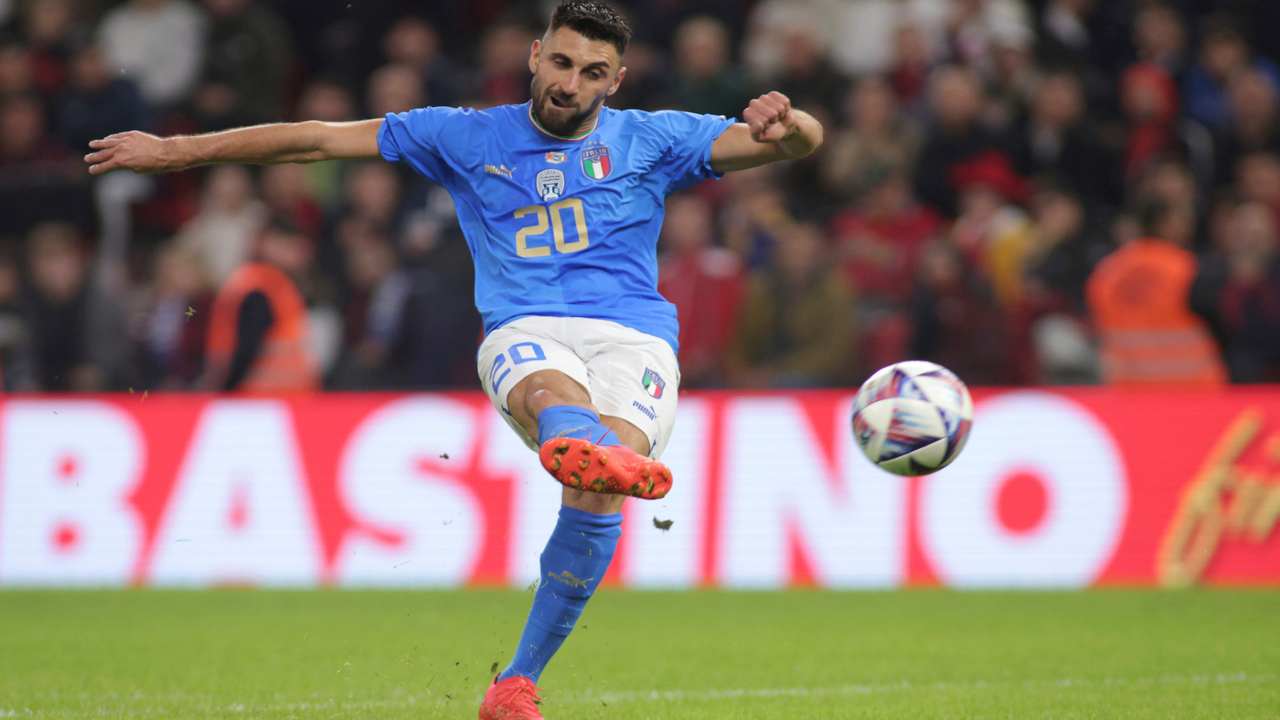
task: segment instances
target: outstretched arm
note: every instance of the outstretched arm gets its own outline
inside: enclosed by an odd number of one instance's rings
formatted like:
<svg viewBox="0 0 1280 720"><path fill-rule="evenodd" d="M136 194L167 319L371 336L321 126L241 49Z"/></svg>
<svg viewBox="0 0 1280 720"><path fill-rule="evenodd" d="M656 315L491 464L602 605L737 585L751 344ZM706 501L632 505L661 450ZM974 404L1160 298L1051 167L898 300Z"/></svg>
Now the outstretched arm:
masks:
<svg viewBox="0 0 1280 720"><path fill-rule="evenodd" d="M807 113L792 107L789 98L775 90L750 101L742 116L743 122L732 125L712 144L711 164L716 173L741 170L781 160L801 158L810 155L823 143L823 128L817 120Z"/></svg>
<svg viewBox="0 0 1280 720"><path fill-rule="evenodd" d="M268 164L304 162L349 158L373 158L379 156L377 136L384 120L372 120L337 123L313 121L261 125L199 135L162 137L136 131L123 132L90 142L91 153L84 157L91 174L98 175L118 169L127 169L142 173L170 172L213 163Z"/></svg>

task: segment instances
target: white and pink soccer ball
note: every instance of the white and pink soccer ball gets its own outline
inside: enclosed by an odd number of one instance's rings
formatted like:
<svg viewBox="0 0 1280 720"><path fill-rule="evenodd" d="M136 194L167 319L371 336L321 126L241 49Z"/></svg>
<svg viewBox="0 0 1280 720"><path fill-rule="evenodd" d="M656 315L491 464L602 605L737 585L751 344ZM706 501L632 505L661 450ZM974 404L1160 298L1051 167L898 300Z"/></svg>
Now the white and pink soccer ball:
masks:
<svg viewBox="0 0 1280 720"><path fill-rule="evenodd" d="M957 376L942 366L926 361L904 361L883 368L872 375L861 387L854 402L852 424L855 441L864 454L877 466L896 475L913 476L929 474L946 466L958 456L968 438L974 408L967 387Z"/></svg>

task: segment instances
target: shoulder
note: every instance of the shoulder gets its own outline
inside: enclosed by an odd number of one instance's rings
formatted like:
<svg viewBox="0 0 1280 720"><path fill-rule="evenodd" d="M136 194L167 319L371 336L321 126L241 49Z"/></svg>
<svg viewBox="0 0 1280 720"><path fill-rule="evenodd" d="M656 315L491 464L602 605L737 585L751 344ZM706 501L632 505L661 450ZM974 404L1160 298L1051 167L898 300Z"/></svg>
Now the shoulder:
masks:
<svg viewBox="0 0 1280 720"><path fill-rule="evenodd" d="M448 106L427 106L413 109L405 112L388 114L387 119L390 124L406 126L410 132L428 137L459 140L472 139L477 135L502 131L511 126L510 106L482 109Z"/></svg>
<svg viewBox="0 0 1280 720"><path fill-rule="evenodd" d="M726 121L725 116L702 114L672 109L651 111L645 110L630 109L610 111L621 124L631 125L641 128L648 128L656 131L671 132L692 125L704 123L721 123Z"/></svg>
<svg viewBox="0 0 1280 720"><path fill-rule="evenodd" d="M642 110L624 110L616 112L617 132L639 138L645 143L663 152L679 148L694 151L704 148L734 122L722 116L701 114L677 110L646 111Z"/></svg>

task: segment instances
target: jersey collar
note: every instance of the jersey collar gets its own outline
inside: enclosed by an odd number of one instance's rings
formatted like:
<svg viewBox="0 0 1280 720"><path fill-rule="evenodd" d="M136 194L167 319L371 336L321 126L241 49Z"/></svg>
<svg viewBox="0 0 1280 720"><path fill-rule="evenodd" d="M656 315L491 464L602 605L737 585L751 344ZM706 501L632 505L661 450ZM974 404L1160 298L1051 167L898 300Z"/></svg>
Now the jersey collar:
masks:
<svg viewBox="0 0 1280 720"><path fill-rule="evenodd" d="M585 132L573 137L565 137L554 134L542 127L535 118L532 113L532 99L526 103L526 114L528 119L531 124L537 131L546 136L555 140L565 142L579 142L590 136L598 128L600 121L600 117L603 113L604 109L602 105L599 111L592 126Z"/></svg>

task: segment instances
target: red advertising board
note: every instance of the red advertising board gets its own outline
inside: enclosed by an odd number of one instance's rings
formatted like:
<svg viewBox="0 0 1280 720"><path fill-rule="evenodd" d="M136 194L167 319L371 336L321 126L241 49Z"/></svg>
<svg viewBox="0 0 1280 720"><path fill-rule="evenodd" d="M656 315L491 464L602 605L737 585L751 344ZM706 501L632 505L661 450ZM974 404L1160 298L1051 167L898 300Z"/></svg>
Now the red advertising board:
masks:
<svg viewBox="0 0 1280 720"><path fill-rule="evenodd" d="M633 587L784 587L886 587L939 584L956 587L1080 587L1097 585L1280 584L1280 389L1259 388L1210 393L1121 392L1102 389L979 391L971 442L953 465L927 478L905 479L885 474L862 459L849 437L850 392L686 394L665 459L677 477L674 490L660 502L629 501L621 546L607 581ZM384 586L525 585L537 575L537 558L555 520L560 490L479 393L419 395L321 395L293 398L229 398L174 395L12 398L0 403L0 585L213 585L224 584Z"/></svg>

